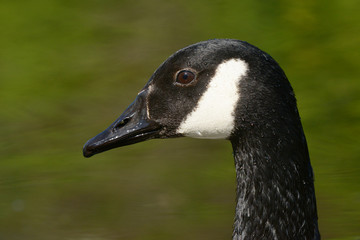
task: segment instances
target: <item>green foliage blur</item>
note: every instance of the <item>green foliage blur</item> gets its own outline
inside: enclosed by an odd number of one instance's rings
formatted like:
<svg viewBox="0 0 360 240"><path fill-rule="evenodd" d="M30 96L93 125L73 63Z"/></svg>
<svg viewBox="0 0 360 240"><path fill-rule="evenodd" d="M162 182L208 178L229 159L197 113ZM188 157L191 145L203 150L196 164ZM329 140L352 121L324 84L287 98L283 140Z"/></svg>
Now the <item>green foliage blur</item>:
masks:
<svg viewBox="0 0 360 240"><path fill-rule="evenodd" d="M82 145L89 139L107 127L132 101L156 68L173 52L192 43L213 38L233 38L248 41L272 55L282 66L295 90L314 169L320 228L323 239L359 239L360 233L360 55L360 2L356 0L333 1L317 0L292 1L276 0L263 1L257 0L185 0L181 1L147 0L77 0L2 0L0 6L0 239L54 240L113 239L139 240L164 239L230 239L235 205L235 173L230 144L226 141L189 139L155 140L114 150L86 159L82 155Z"/></svg>

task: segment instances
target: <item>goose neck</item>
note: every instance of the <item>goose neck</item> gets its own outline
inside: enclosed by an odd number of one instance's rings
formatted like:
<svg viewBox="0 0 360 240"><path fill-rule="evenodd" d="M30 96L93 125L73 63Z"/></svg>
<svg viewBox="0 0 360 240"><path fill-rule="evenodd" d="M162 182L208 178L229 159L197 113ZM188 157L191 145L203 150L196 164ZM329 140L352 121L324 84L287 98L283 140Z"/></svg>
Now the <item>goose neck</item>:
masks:
<svg viewBox="0 0 360 240"><path fill-rule="evenodd" d="M280 139L268 139L241 137L241 136L232 141L236 171L237 189L237 201L233 236L233 240L248 239L320 239L317 222L317 217L316 204L313 181L313 176L306 145L302 140L283 143L286 146L278 146ZM290 154L286 149L297 149Z"/></svg>

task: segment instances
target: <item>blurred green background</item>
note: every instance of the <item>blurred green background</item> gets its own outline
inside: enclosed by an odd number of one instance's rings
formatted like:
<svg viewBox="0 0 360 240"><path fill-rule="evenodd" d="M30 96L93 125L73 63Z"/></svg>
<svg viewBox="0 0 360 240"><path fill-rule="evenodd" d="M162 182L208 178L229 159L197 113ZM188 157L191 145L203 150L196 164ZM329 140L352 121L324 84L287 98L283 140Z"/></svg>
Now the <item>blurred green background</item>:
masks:
<svg viewBox="0 0 360 240"><path fill-rule="evenodd" d="M155 140L114 150L86 159L82 157L82 146L87 140L107 127L132 101L156 68L173 52L192 43L213 38L234 38L248 41L272 55L284 69L295 90L314 169L320 228L323 239L360 239L360 84L359 80L360 4L358 0L317 1L251 0L236 1L194 0L173 1L161 0L91 0L87 1L53 0L3 0L0 6L0 239L32 239L41 240L64 239L74 240L117 239L230 239L235 205L235 173L230 144L226 141L189 139Z"/></svg>

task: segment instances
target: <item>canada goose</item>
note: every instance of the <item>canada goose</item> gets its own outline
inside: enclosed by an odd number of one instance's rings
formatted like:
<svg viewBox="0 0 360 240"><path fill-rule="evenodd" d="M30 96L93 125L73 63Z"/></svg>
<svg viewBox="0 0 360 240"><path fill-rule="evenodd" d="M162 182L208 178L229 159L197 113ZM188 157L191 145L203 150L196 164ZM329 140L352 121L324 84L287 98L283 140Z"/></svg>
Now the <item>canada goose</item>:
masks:
<svg viewBox="0 0 360 240"><path fill-rule="evenodd" d="M196 138L223 139L230 140L233 148L237 183L237 199L233 232L233 240L246 239L320 239L317 220L317 213L312 171L305 137L296 104L294 92L283 71L271 56L246 42L228 39L214 39L191 45L178 51L168 58L154 73L134 101L115 122L104 131L87 142L83 149L84 156L88 157L107 150L155 138L165 138L187 136Z"/></svg>

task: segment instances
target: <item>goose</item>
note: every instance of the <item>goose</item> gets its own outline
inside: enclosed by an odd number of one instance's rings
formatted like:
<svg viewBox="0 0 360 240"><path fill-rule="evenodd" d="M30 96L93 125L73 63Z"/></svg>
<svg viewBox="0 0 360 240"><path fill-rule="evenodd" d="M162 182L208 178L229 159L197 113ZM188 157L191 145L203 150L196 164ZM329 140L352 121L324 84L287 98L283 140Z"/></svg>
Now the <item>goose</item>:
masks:
<svg viewBox="0 0 360 240"><path fill-rule="evenodd" d="M157 138L189 137L208 139L228 139L232 144L236 175L236 205L232 239L279 239L320 239L312 167L310 162L307 144L298 111L294 92L283 70L271 56L247 42L233 39L213 39L194 44L177 51L161 64L132 103L113 124L101 133L86 142L83 148L83 155L87 157L114 148Z"/></svg>

